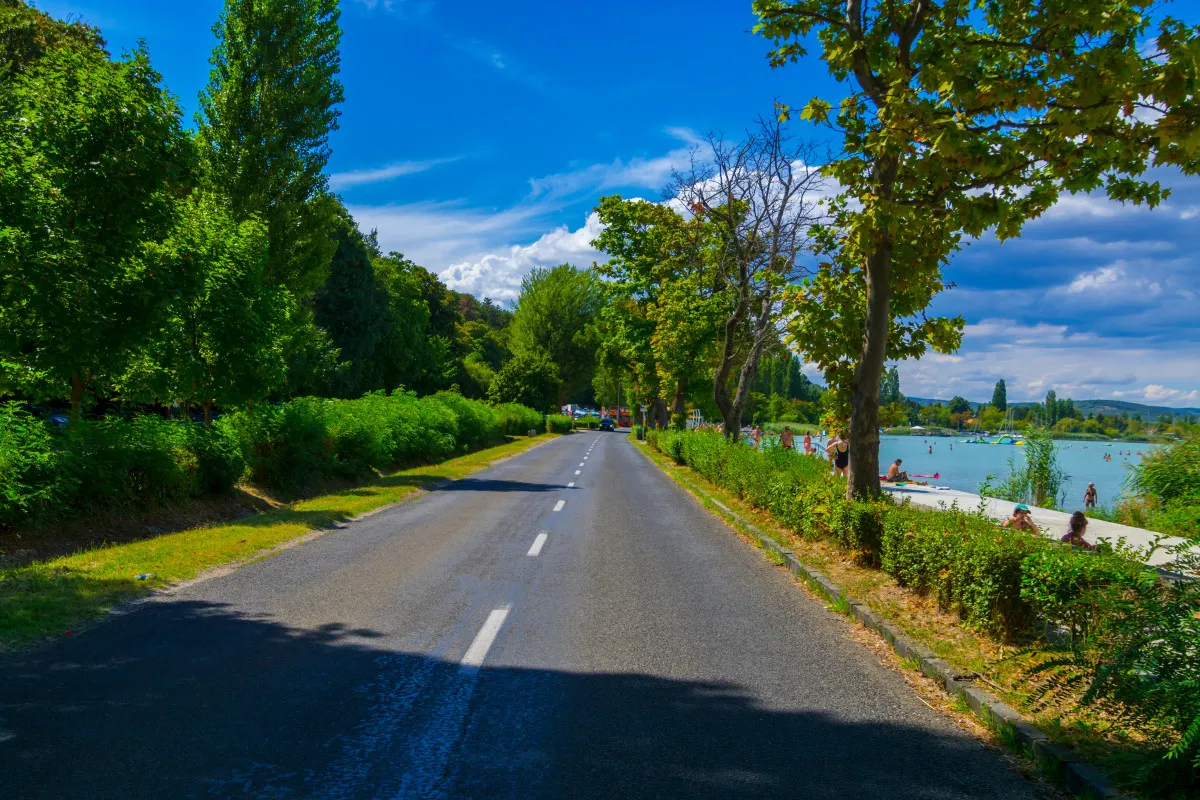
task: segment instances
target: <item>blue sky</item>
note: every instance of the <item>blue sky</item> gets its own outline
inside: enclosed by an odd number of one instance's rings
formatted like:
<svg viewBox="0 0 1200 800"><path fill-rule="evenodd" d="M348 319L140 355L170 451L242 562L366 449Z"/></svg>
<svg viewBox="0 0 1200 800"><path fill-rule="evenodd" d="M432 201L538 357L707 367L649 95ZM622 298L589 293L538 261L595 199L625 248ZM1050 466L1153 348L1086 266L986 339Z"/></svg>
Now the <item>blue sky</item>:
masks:
<svg viewBox="0 0 1200 800"><path fill-rule="evenodd" d="M799 106L814 94L838 92L817 59L775 71L765 63L766 42L751 35L750 2L717 0L581 3L390 0L342 0L344 103L340 129L332 137L331 181L364 229L377 228L385 250L399 250L438 273L452 288L502 300L513 299L522 275L535 266L570 262L585 267L600 257L588 244L598 231L590 210L600 196L612 193L658 199L673 167L682 164L699 136L711 129L737 135L777 99ZM1175 189L1169 203L1152 212L1089 197L1069 197L1015 242L977 242L954 257L946 275L956 286L936 300L935 311L966 316L968 327L961 352L900 364L903 390L910 395L988 399L995 379L1005 377L1013 400L1040 399L1048 388L1078 399L1113 398L1175 406L1200 406L1200 179L1164 172L1161 178ZM206 76L220 0L77 0L35 4L56 16L80 17L100 27L115 53L145 38L154 64L191 117Z"/></svg>

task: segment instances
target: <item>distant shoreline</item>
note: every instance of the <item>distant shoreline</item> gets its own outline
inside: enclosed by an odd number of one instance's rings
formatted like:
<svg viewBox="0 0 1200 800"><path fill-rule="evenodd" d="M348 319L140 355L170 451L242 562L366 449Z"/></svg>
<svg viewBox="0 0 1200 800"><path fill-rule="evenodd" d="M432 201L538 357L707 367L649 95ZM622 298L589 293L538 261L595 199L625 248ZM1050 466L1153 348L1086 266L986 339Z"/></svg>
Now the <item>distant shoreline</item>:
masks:
<svg viewBox="0 0 1200 800"><path fill-rule="evenodd" d="M1094 433L1056 433L1052 436L1055 441L1082 441L1117 444L1134 443L1167 444L1176 440L1168 437L1137 435L1114 438ZM899 426L883 430L884 435L909 436L921 436L945 438L969 438L980 434L969 431L934 427L917 430L907 426ZM1018 431L1008 434L1019 438L1022 434Z"/></svg>

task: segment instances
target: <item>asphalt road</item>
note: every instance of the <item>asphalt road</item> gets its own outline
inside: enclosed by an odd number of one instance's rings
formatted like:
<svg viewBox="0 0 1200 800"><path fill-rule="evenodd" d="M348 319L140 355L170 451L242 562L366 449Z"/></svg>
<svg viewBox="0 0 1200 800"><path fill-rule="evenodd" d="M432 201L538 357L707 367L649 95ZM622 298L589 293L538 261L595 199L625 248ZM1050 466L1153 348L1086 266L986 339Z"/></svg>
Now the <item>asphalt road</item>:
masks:
<svg viewBox="0 0 1200 800"><path fill-rule="evenodd" d="M922 703L901 678L845 634L844 623L798 589L787 575L727 530L634 449L623 434L591 433L559 438L488 470L221 577L201 582L0 668L0 798L783 797L826 798L1022 798L1035 793L1003 760Z"/></svg>

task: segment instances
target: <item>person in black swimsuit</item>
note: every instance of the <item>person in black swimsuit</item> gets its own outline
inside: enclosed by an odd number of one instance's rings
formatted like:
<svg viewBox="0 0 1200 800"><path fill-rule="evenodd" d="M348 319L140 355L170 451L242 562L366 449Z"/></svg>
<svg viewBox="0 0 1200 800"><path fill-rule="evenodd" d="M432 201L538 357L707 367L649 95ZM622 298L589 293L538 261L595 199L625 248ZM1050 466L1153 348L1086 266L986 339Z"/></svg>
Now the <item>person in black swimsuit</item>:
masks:
<svg viewBox="0 0 1200 800"><path fill-rule="evenodd" d="M830 456L836 473L845 478L849 462L848 442L840 432L828 443L826 448L827 452Z"/></svg>
<svg viewBox="0 0 1200 800"><path fill-rule="evenodd" d="M1096 506L1097 496L1097 492L1094 485L1094 482L1089 482L1088 487L1085 493L1085 508L1090 508L1094 509Z"/></svg>

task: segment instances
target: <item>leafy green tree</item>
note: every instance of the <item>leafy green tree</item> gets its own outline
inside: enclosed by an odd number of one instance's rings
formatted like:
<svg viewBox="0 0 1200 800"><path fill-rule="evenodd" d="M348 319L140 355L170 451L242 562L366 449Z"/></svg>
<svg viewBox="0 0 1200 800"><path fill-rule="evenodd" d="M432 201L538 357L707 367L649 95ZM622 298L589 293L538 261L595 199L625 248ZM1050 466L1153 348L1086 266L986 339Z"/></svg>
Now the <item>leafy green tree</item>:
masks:
<svg viewBox="0 0 1200 800"><path fill-rule="evenodd" d="M878 495L878 389L885 360L956 349L964 321L923 316L933 296L943 288L941 266L964 239L992 231L1002 240L1019 234L1024 223L1046 211L1062 193L1104 189L1112 199L1157 204L1166 195L1158 184L1139 178L1151 163L1177 163L1192 171L1197 165L1196 30L1169 20L1159 23L1158 54L1141 47L1154 18L1155 0L1092 0L1031 4L1021 0L971 0L937 3L927 0L869 3L858 0L754 0L759 33L772 40L771 63L777 67L800 58L815 41L833 78L851 85L850 94L835 101L815 97L800 116L833 127L842 137L841 155L826 168L842 189L829 207L831 222L813 233L824 261L813 286L799 295L795 339L851 402L851 473L847 491L852 496ZM1156 118L1135 112L1148 107L1160 114Z"/></svg>
<svg viewBox="0 0 1200 800"><path fill-rule="evenodd" d="M559 367L545 352L519 352L497 372L488 390L488 400L493 403L519 403L544 413L557 411L560 386Z"/></svg>
<svg viewBox="0 0 1200 800"><path fill-rule="evenodd" d="M949 402L947 407L951 414L958 414L969 413L971 410L970 402L961 396L954 396Z"/></svg>
<svg viewBox="0 0 1200 800"><path fill-rule="evenodd" d="M194 153L181 125L179 108L163 87L143 48L111 61L91 33L65 33L34 10L5 7L6 19L62 34L33 44L18 36L0 39L11 50L0 55L6 74L0 98L0 250L0 384L34 397L70 396L74 416L78 416L87 387L116 379L126 368L131 351L154 331L175 289L172 275L158 273L146 257L146 245L164 238L174 223L173 193L190 179Z"/></svg>
<svg viewBox="0 0 1200 800"><path fill-rule="evenodd" d="M103 48L105 43L97 29L81 21L63 22L31 7L22 0L0 0L0 86L8 86L10 80L37 62L50 49L66 48L97 49Z"/></svg>
<svg viewBox="0 0 1200 800"><path fill-rule="evenodd" d="M164 243L151 245L148 261L157 272L176 275L177 290L163 324L138 351L120 385L122 395L160 401L199 402L208 421L214 405L229 408L264 399L285 380L285 362L282 343L293 300L286 290L262 283L268 249L266 227L255 219L238 223L231 218L224 198L195 194L182 200L178 225Z"/></svg>
<svg viewBox="0 0 1200 800"><path fill-rule="evenodd" d="M1007 412L1007 397L1005 379L999 379L995 386L991 403L993 408L1002 413Z"/></svg>
<svg viewBox="0 0 1200 800"><path fill-rule="evenodd" d="M228 0L214 29L218 42L212 54L209 85L201 95L197 120L212 183L230 196L235 214L241 220L257 214L266 222L271 246L265 279L303 297L316 289L324 278L337 243L331 235L336 225L336 205L327 194L327 179L323 172L330 155L327 136L336 129L343 89L338 80L340 34L338 0Z"/></svg>
<svg viewBox="0 0 1200 800"><path fill-rule="evenodd" d="M340 352L327 331L316 323L311 303L297 302L286 330L284 345L287 368L287 380L279 395L285 397L321 396L337 383L339 374L347 366L340 358Z"/></svg>
<svg viewBox="0 0 1200 800"><path fill-rule="evenodd" d="M376 256L373 260L376 273L388 294L391 317L389 338L385 344L385 355L381 356L385 372L384 383L390 388L404 386L421 394L429 394L463 382L465 369L462 358L470 352L470 343L461 330L463 318L459 311L459 297L429 271L397 252L385 256Z"/></svg>
<svg viewBox="0 0 1200 800"><path fill-rule="evenodd" d="M314 315L316 323L328 333L334 345L340 352L340 359L343 365L329 391L336 396L354 398L368 391L384 388L393 389L398 387L385 385L385 349L391 338L393 321L389 306L390 296L377 275L366 246L352 219L345 215L337 232L337 247L332 260L328 277L314 295Z"/></svg>
<svg viewBox="0 0 1200 800"><path fill-rule="evenodd" d="M625 345L643 348L648 370L651 363L657 379L652 382L659 390L654 400L670 400L670 415L679 425L686 414L690 382L705 368L716 332L716 322L725 302L713 285L713 274L704 263L705 225L698 217L688 221L667 205L612 196L602 198L595 211L605 228L592 245L611 256L607 262L596 266L597 272L611 280L603 286L612 298L621 302L606 304L616 314L624 313L631 303L637 306L637 317L645 323L618 328L643 338Z"/></svg>
<svg viewBox="0 0 1200 800"><path fill-rule="evenodd" d="M1058 405L1055 391L1051 388L1047 393L1044 405L1045 425L1050 428L1057 422L1058 416Z"/></svg>
<svg viewBox="0 0 1200 800"><path fill-rule="evenodd" d="M514 353L530 355L544 352L558 366L560 381L559 405L575 400L584 400L591 395L591 382L595 367L597 340L594 323L601 307L602 296L597 278L590 270L583 270L564 264L551 269L535 268L523 279L510 330L510 343Z"/></svg>

